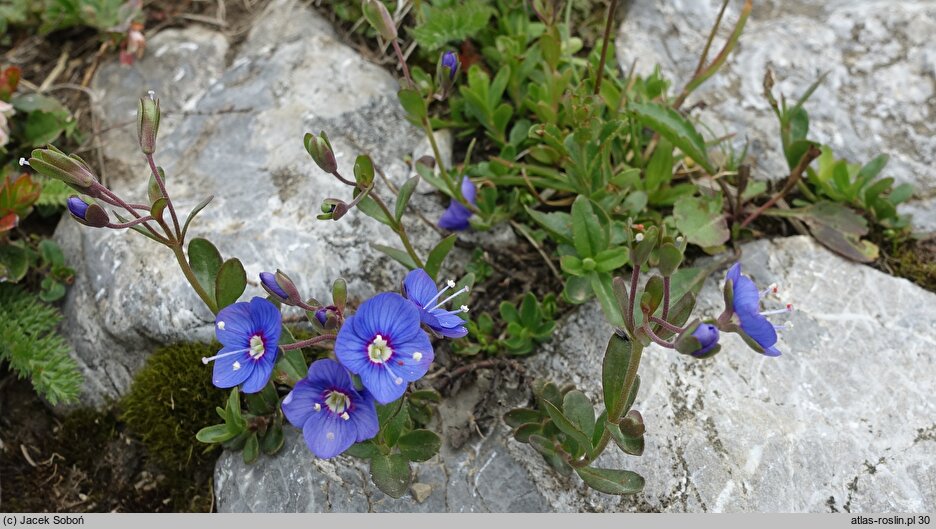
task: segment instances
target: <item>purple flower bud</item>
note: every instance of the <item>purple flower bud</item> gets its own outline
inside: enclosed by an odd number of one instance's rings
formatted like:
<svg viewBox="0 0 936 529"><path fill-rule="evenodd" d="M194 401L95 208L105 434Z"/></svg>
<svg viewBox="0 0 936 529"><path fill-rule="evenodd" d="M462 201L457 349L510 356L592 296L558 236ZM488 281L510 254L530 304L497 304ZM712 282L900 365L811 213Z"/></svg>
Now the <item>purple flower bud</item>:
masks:
<svg viewBox="0 0 936 529"><path fill-rule="evenodd" d="M76 196L72 196L67 199L67 207L70 213L75 217L81 220L85 220L89 205L78 197Z"/></svg>
<svg viewBox="0 0 936 529"><path fill-rule="evenodd" d="M323 325L325 325L328 319L328 310L325 306L315 312L315 316L318 321Z"/></svg>
<svg viewBox="0 0 936 529"><path fill-rule="evenodd" d="M332 174L336 172L338 168L336 159L327 136L323 130L318 137L308 132L304 138L305 147L314 161L321 169L327 173Z"/></svg>
<svg viewBox="0 0 936 529"><path fill-rule="evenodd" d="M277 284L275 274L268 272L261 272L259 275L261 282L265 289L286 301L290 296Z"/></svg>
<svg viewBox="0 0 936 529"><path fill-rule="evenodd" d="M472 215L471 211L458 201L453 199L449 206L439 219L438 224L441 227L453 231L461 231L470 228L469 219ZM476 188L466 175L462 180L461 185L462 196L471 204L476 205Z"/></svg>
<svg viewBox="0 0 936 529"><path fill-rule="evenodd" d="M60 180L81 192L87 192L97 180L91 169L82 159L75 155L69 156L51 145L45 149L34 149L27 164L37 172L47 177Z"/></svg>
<svg viewBox="0 0 936 529"><path fill-rule="evenodd" d="M448 76L450 80L454 80L460 64L457 55L453 51L448 51L443 53L441 61L441 66L449 70Z"/></svg>
<svg viewBox="0 0 936 529"><path fill-rule="evenodd" d="M700 349L689 354L693 355L691 356L702 357L708 353L718 344L719 338L719 331L713 324L701 323L691 335L697 339L701 347Z"/></svg>

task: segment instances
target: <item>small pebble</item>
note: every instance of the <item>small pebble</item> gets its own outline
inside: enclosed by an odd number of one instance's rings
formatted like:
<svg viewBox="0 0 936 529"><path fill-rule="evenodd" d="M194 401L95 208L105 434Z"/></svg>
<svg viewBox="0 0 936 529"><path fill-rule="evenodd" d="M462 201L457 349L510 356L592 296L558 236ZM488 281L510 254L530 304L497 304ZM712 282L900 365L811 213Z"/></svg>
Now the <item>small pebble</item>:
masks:
<svg viewBox="0 0 936 529"><path fill-rule="evenodd" d="M418 503L423 503L430 495L432 491L432 487L428 484L422 483L412 483L410 490L413 497Z"/></svg>

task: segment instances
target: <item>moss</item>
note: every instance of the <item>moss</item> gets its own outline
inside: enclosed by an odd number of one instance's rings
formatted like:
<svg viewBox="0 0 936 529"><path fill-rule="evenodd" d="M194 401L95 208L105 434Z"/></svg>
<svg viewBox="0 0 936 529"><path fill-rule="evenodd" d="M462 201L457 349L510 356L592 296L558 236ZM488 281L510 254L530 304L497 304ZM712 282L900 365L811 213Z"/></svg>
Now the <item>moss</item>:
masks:
<svg viewBox="0 0 936 529"><path fill-rule="evenodd" d="M173 499L177 509L203 510L201 503L210 502L210 497L204 491L218 455L217 447L203 445L194 438L201 428L220 422L214 408L223 405L227 392L215 388L211 383L211 367L202 364L201 357L215 355L220 346L216 344L178 344L159 349L150 356L145 367L137 375L129 392L120 403L122 410L121 418L132 434L139 438L149 453L161 467L174 491ZM191 499L200 496L199 505L193 505Z"/></svg>
<svg viewBox="0 0 936 529"><path fill-rule="evenodd" d="M893 269L894 274L906 278L929 291L936 292L936 238L909 241L896 247L892 256L888 261L889 266Z"/></svg>

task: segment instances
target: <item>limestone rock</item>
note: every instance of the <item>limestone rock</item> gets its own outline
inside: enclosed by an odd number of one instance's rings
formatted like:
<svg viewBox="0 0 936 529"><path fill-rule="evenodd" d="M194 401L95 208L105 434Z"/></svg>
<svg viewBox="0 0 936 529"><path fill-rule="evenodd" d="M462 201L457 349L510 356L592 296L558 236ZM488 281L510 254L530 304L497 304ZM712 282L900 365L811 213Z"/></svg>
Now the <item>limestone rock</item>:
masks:
<svg viewBox="0 0 936 529"><path fill-rule="evenodd" d="M774 70L777 83L774 92L794 101L824 72L829 73L806 105L810 118L811 136L832 147L838 156L863 164L883 151L892 157L883 175L914 184L918 198L932 197L936 190L936 129L932 117L936 108L936 52L929 38L936 29L936 4L927 1L841 0L826 2L766 0L756 2L740 43L721 71L699 88L685 104L705 103L705 110L695 113L702 122L712 127L711 136L737 132L736 145L750 139L752 154L757 164L754 174L762 178L779 179L789 173L780 146L778 122L763 95L762 79L768 65ZM676 94L692 76L700 53L720 7L718 0L637 0L630 3L617 39L618 58L626 70L635 59L638 73L649 73L658 62ZM716 54L736 19L742 2L731 2L710 56ZM936 230L934 218L920 216L915 225L921 230Z"/></svg>
<svg viewBox="0 0 936 529"><path fill-rule="evenodd" d="M158 90L171 126L161 127L156 162L167 170L167 184L182 218L203 198L214 194L214 201L194 220L187 238L208 237L226 257L240 257L251 281L244 299L263 294L256 281L259 271L281 269L290 274L305 295L325 298L337 276L347 278L351 297L363 299L378 291L398 288L406 269L369 247L372 242L400 246L394 233L355 209L337 222L316 220L320 205L327 196L351 200L349 189L316 167L302 145L303 133L325 130L331 138L342 173L350 177L355 155L368 152L394 185L401 184L410 171L402 160L418 146L421 134L406 122L396 97L397 80L340 42L329 24L300 2L280 0L271 5L226 66L220 35L200 30L157 34L146 57L134 71L105 67L95 83L103 126L126 124L135 114L138 99L150 85ZM212 317L185 281L170 251L137 234L88 229L65 217L56 234L79 277L66 302L64 330L87 377L84 397L93 405L123 393L153 345L212 337ZM129 140L113 141L107 151L109 184L121 195L143 201L148 177L132 124L119 129ZM424 255L440 236L416 220L411 223L414 244ZM420 209L429 220L438 217L441 202L421 196Z"/></svg>

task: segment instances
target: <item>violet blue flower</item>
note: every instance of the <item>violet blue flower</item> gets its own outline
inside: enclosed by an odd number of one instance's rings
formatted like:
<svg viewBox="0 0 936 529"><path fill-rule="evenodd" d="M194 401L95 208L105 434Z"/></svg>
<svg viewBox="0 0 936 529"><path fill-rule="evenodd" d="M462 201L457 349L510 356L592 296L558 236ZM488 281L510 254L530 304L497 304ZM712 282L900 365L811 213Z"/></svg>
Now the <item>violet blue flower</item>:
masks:
<svg viewBox="0 0 936 529"><path fill-rule="evenodd" d="M732 286L732 305L730 309L726 308L726 313L730 310L736 316L741 330L739 334L749 342L756 344L766 356L780 356L781 352L775 347L777 340L776 329L782 329L782 326L776 326L769 322L766 316L788 312L792 311L792 305L788 305L783 309L771 311L760 312L760 299L772 291L776 292L776 286L772 285L761 292L750 278L741 274L741 263L736 263L729 270L726 276L726 283L730 282Z"/></svg>
<svg viewBox="0 0 936 529"><path fill-rule="evenodd" d="M299 381L282 402L282 409L285 416L292 425L302 430L305 441L311 451L319 458L331 458L342 453L355 443L370 439L377 435L379 428L374 399L366 390L357 391L347 370L334 360L322 359L312 363L306 377Z"/></svg>
<svg viewBox="0 0 936 529"><path fill-rule="evenodd" d="M219 312L216 318L216 337L223 347L215 356L201 359L204 364L215 360L212 382L215 386L221 388L229 388L242 384L241 390L245 393L255 393L262 390L270 378L278 352L278 342L281 331L282 319L281 314L274 304L263 298L255 297L249 302L240 302L227 306Z"/></svg>
<svg viewBox="0 0 936 529"><path fill-rule="evenodd" d="M277 282L275 274L268 272L261 272L259 276L263 286L274 294L285 300L289 298L289 296Z"/></svg>
<svg viewBox="0 0 936 529"><path fill-rule="evenodd" d="M323 325L327 322L328 318L328 311L327 307L322 307L315 312L315 316L319 323Z"/></svg>
<svg viewBox="0 0 936 529"><path fill-rule="evenodd" d="M449 69L449 75L448 73L449 80L454 80L460 66L456 52L447 51L443 53L441 60L441 67Z"/></svg>
<svg viewBox="0 0 936 529"><path fill-rule="evenodd" d="M85 220L87 211L89 206L87 203L76 196L72 196L67 199L67 207L70 213L78 219Z"/></svg>
<svg viewBox="0 0 936 529"><path fill-rule="evenodd" d="M467 229L470 225L468 219L472 216L472 212L462 204L453 198L451 203L439 219L438 224L441 228L447 229L453 231L461 231ZM461 192L466 201L476 206L476 187L466 175L462 180L461 185Z"/></svg>
<svg viewBox="0 0 936 529"><path fill-rule="evenodd" d="M351 372L359 375L363 386L382 404L390 403L401 397L406 390L407 384L424 376L434 358L433 350L428 335L421 329L419 310L397 293L381 293L362 303L357 312L345 321L336 338L334 349L338 361Z"/></svg>
<svg viewBox="0 0 936 529"><path fill-rule="evenodd" d="M468 332L465 321L457 315L468 311L468 306L462 305L458 310L445 310L444 305L450 300L467 291L467 286L460 289L441 301L438 301L442 294L455 287L455 282L449 280L444 288L438 289L429 275L422 269L415 269L408 273L404 280L404 293L407 299L418 308L421 321L437 334L450 338L459 338L465 336Z"/></svg>
<svg viewBox="0 0 936 529"><path fill-rule="evenodd" d="M718 344L719 338L719 331L714 325L706 323L702 323L690 334L697 339L701 347L700 349L689 354L693 356L698 357L703 357L713 349Z"/></svg>

